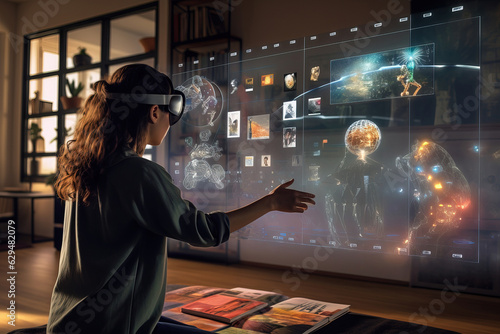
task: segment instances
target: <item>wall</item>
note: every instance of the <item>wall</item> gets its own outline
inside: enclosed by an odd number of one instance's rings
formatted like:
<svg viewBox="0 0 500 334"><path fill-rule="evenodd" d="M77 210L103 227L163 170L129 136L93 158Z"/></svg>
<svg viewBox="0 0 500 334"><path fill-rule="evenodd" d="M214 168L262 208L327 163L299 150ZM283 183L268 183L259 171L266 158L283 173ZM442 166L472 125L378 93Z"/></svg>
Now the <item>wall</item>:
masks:
<svg viewBox="0 0 500 334"><path fill-rule="evenodd" d="M16 5L6 0L0 0L0 8L3 8L0 12L0 97L0 158L1 163L0 172L0 189L7 185L11 169L11 157L9 153L12 149L13 140L14 136L12 124L13 118L11 117L12 113L14 88L13 84L14 74L13 70L14 66L14 52L9 43L9 34L16 31Z"/></svg>
<svg viewBox="0 0 500 334"><path fill-rule="evenodd" d="M232 18L232 31L234 35L242 38L244 48L256 46L333 31L337 29L357 26L362 27L370 21L392 20L396 18L389 12L399 12L397 18L410 14L410 2L406 0L335 1L327 0L316 0L312 1L298 0L232 0L233 5Z"/></svg>

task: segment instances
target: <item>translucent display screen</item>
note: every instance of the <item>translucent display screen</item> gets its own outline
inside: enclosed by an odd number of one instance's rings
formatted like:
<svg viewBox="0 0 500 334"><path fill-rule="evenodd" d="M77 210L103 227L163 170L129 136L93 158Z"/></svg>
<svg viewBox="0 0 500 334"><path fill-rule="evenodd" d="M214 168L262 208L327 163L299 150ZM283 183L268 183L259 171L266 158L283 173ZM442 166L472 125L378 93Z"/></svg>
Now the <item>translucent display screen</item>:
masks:
<svg viewBox="0 0 500 334"><path fill-rule="evenodd" d="M176 89L183 91L187 98L185 114L182 120L170 130L169 172L186 197L204 210L230 210L254 201L289 179L295 179L293 187L316 194L316 205L303 214L270 213L238 232L241 238L365 251L478 262L480 210L478 187L480 179L480 53L480 18L459 11L440 16L436 13L430 21L402 18L384 26L379 26L365 39L356 38L357 28L351 28L200 58L193 57L174 64L172 78Z"/></svg>

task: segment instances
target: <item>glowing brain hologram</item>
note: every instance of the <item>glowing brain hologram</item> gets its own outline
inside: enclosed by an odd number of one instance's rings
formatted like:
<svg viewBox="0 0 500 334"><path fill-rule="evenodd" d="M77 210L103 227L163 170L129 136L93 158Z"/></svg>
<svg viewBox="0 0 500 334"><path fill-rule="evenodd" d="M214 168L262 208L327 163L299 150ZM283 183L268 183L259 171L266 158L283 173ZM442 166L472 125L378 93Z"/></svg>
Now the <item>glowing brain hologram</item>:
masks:
<svg viewBox="0 0 500 334"><path fill-rule="evenodd" d="M377 125L373 122L368 120L360 120L355 122L350 126L346 132L345 137L345 143L346 147L349 151L357 156L361 160L365 160L366 156L372 153L379 147L381 138L381 134L380 130Z"/></svg>

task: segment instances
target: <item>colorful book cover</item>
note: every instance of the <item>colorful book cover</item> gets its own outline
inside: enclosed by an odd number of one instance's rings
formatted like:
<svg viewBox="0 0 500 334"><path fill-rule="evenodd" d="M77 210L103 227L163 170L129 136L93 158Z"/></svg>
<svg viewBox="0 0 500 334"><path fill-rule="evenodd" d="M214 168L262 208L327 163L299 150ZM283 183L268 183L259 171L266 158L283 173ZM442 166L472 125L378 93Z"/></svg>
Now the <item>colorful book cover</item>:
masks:
<svg viewBox="0 0 500 334"><path fill-rule="evenodd" d="M241 298L245 298L249 299L256 300L267 303L269 305L273 305L282 301L287 300L285 299L289 298L281 294L269 291L252 289L237 287L238 288L233 288L225 291L219 294L221 294Z"/></svg>
<svg viewBox="0 0 500 334"><path fill-rule="evenodd" d="M237 326L243 329L255 331L262 333L271 333L278 332L282 334L308 333L324 325L329 322L328 317L320 315L297 311L294 311L277 308L271 308L269 311L262 314L253 315Z"/></svg>
<svg viewBox="0 0 500 334"><path fill-rule="evenodd" d="M207 297L201 299L185 305L182 308L182 312L215 320L227 323L231 323L249 314L251 314L267 306L267 303L254 300L229 296L221 294L218 294Z"/></svg>
<svg viewBox="0 0 500 334"><path fill-rule="evenodd" d="M326 316L331 320L333 320L342 315L348 312L350 305L325 302L304 298L295 297L297 298L291 298L272 306L273 308L277 308L287 310L297 311L304 312Z"/></svg>
<svg viewBox="0 0 500 334"><path fill-rule="evenodd" d="M163 311L177 307L211 295L226 291L228 289L217 288L205 286L189 286L186 287L170 291L165 294L164 304Z"/></svg>
<svg viewBox="0 0 500 334"><path fill-rule="evenodd" d="M176 307L162 312L162 316L164 316L170 319L178 321L187 325L195 326L199 329L207 331L216 331L228 327L228 324L222 323L218 321L213 320L188 314L182 312L181 307Z"/></svg>
<svg viewBox="0 0 500 334"><path fill-rule="evenodd" d="M262 334L259 332L257 332L249 330L242 329L234 327L230 327L217 331L216 332L216 333L221 334Z"/></svg>

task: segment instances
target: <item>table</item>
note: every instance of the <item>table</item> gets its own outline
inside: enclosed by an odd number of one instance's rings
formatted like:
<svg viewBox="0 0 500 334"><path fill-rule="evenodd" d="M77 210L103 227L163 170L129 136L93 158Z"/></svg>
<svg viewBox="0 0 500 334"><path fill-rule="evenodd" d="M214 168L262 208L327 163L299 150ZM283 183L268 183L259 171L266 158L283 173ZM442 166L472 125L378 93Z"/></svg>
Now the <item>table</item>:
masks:
<svg viewBox="0 0 500 334"><path fill-rule="evenodd" d="M31 199L31 242L33 243L47 241L53 240L51 238L47 238L35 239L35 212L34 201L37 199L47 199L56 197L53 193L33 192L26 192L18 191L20 192L8 191L0 191L0 198L9 198L13 199L14 203L14 216L17 225L18 223L18 203L19 199Z"/></svg>

